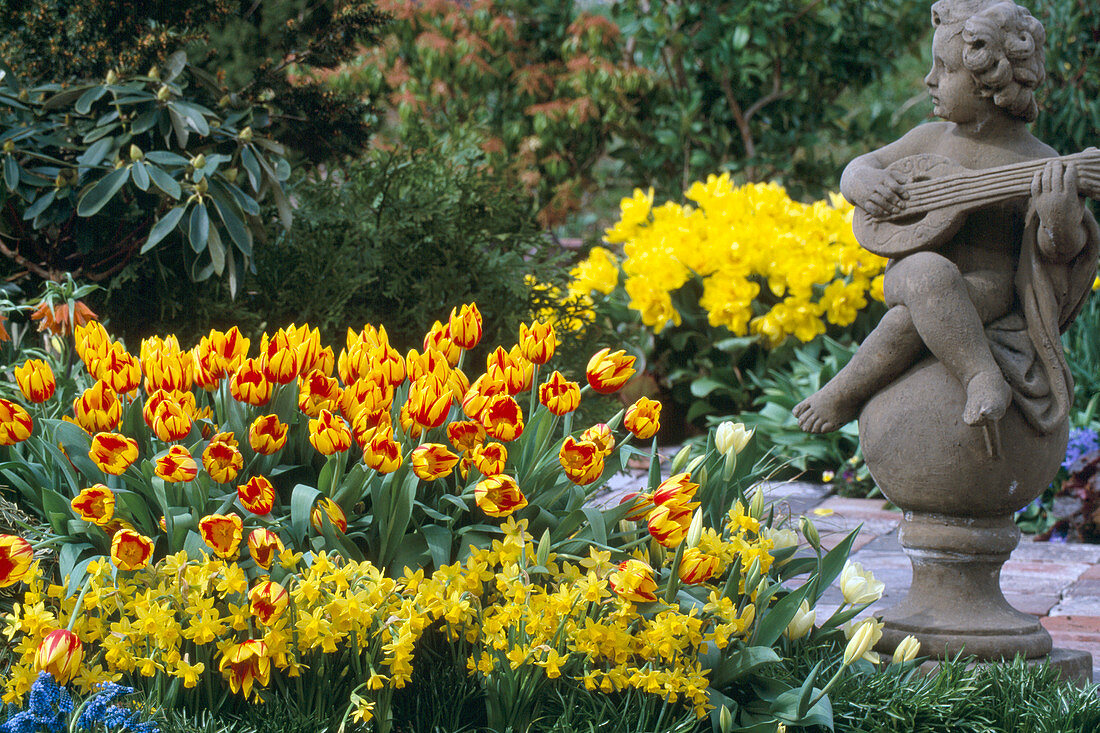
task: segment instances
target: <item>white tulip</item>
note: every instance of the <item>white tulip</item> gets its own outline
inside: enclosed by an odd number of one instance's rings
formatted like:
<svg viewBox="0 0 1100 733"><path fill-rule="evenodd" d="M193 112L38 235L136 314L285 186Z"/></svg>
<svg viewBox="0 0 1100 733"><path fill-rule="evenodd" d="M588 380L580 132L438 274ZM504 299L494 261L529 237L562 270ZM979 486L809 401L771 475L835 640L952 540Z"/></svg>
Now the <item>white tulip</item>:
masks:
<svg viewBox="0 0 1100 733"><path fill-rule="evenodd" d="M841 574L839 584L846 603L853 605L860 605L870 603L880 599L884 590L884 583L876 580L870 571L865 571L860 563L854 563L849 560L846 564Z"/></svg>

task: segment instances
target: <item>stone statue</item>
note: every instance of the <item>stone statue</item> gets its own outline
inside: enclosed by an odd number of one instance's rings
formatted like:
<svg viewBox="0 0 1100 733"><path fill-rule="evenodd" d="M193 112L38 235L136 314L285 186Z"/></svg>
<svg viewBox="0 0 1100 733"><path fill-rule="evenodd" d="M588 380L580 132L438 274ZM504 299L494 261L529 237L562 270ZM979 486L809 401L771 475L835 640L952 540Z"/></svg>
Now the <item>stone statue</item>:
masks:
<svg viewBox="0 0 1100 733"><path fill-rule="evenodd" d="M793 410L803 431L830 432L859 416L861 445L870 470L886 495L906 512L900 536L915 565L911 595L888 614L884 646L916 631L930 653L942 655L962 648L983 657L1040 656L1050 651L1050 638L1034 619L1012 609L999 594L999 568L1019 540L1011 512L1026 505L1050 483L1064 454L1073 384L1058 338L1080 311L1095 276L1100 232L1082 197L1100 194L1100 150L1062 157L1031 134L1027 125L1038 115L1034 92L1044 78L1044 28L1026 9L1002 0L941 0L932 5L933 67L925 79L940 121L920 125L895 142L851 161L841 177L841 192L856 206L855 234L863 247L890 259L883 282L887 313L836 377Z"/></svg>

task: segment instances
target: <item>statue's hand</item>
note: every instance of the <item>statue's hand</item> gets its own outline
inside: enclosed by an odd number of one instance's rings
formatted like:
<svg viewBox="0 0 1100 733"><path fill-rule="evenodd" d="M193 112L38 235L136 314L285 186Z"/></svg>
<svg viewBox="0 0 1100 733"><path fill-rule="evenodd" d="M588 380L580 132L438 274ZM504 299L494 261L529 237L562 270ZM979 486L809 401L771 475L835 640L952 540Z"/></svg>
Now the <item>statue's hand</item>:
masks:
<svg viewBox="0 0 1100 733"><path fill-rule="evenodd" d="M861 170L852 179L848 192L851 203L867 212L872 217L881 219L900 212L909 196L903 181L895 172L885 169L868 167Z"/></svg>
<svg viewBox="0 0 1100 733"><path fill-rule="evenodd" d="M1074 162L1065 163L1056 159L1046 164L1043 169L1034 176L1031 186L1032 203L1040 219L1041 225L1053 235L1071 233L1080 225L1084 212L1084 203L1078 192L1078 172Z"/></svg>

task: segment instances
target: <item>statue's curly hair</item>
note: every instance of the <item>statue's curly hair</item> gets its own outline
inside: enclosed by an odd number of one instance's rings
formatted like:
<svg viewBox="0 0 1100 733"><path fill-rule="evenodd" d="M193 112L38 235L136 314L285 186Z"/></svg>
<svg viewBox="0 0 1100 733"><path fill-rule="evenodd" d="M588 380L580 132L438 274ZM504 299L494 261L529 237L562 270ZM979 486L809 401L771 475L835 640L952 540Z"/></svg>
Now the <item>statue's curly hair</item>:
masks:
<svg viewBox="0 0 1100 733"><path fill-rule="evenodd" d="M1038 110L1034 93L1045 77L1045 28L1026 9L1008 0L942 0L933 6L933 25L962 23L963 65L974 77L982 94L993 99L995 104L1012 115L1031 123L1036 118Z"/></svg>

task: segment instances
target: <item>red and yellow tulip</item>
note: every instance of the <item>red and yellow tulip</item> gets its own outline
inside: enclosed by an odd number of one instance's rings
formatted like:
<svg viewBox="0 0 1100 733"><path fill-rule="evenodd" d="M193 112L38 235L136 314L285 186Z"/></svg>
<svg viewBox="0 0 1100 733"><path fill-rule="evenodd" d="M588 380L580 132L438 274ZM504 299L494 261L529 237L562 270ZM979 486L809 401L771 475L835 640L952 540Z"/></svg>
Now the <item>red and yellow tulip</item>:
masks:
<svg viewBox="0 0 1100 733"><path fill-rule="evenodd" d="M14 585L23 579L29 572L34 559L34 552L31 544L21 537L6 534L0 536L0 588Z"/></svg>
<svg viewBox="0 0 1100 733"><path fill-rule="evenodd" d="M494 476L490 476L479 482L475 488L475 501L485 514L494 517L505 517L526 506L527 501L514 478L504 474L499 474Z"/></svg>
<svg viewBox="0 0 1100 733"><path fill-rule="evenodd" d="M623 424L636 438L644 440L653 437L660 428L660 415L662 404L658 401L652 400L641 396L635 403L628 408L625 414Z"/></svg>
<svg viewBox="0 0 1100 733"><path fill-rule="evenodd" d="M635 373L634 367L635 357L626 355L624 350L611 352L609 348L604 348L592 356L588 363L586 370L587 381L594 390L602 394L608 394L617 390L625 384Z"/></svg>
<svg viewBox="0 0 1100 733"><path fill-rule="evenodd" d="M105 473L113 475L121 475L138 457L138 446L136 441L124 435L118 433L100 432L93 437L89 451L89 458Z"/></svg>
<svg viewBox="0 0 1100 733"><path fill-rule="evenodd" d="M242 538L243 526L241 518L235 514L221 515L217 513L203 517L199 522L199 528L200 534L207 545L220 557L226 559L232 559L236 557L239 545Z"/></svg>
<svg viewBox="0 0 1100 733"><path fill-rule="evenodd" d="M56 388L56 381L52 369L45 361L37 359L29 359L21 366L14 368L14 375L17 384L25 398L29 401L36 404L44 402L54 395Z"/></svg>
<svg viewBox="0 0 1100 733"><path fill-rule="evenodd" d="M185 482L193 480L198 472L198 465L192 455L184 446L174 445L169 448L167 453L155 460L155 474L169 483Z"/></svg>
<svg viewBox="0 0 1100 733"><path fill-rule="evenodd" d="M248 596L250 613L264 625L269 625L285 611L289 604L289 594L283 586L276 582L268 580L259 583L250 589Z"/></svg>
<svg viewBox="0 0 1100 733"><path fill-rule="evenodd" d="M33 422L30 416L24 408L17 404L4 399L0 398L0 446L12 445L27 439L33 431Z"/></svg>
<svg viewBox="0 0 1100 733"><path fill-rule="evenodd" d="M94 523L99 526L105 526L109 524L114 515L115 503L115 496L113 491L103 484L96 484L80 491L78 495L70 501L72 509L85 521Z"/></svg>
<svg viewBox="0 0 1100 733"><path fill-rule="evenodd" d="M249 534L247 542L250 555L259 566L265 569L269 569L275 557L284 550L284 546L278 534L268 528L259 528L254 530Z"/></svg>
<svg viewBox="0 0 1100 733"><path fill-rule="evenodd" d="M337 503L326 497L321 497L312 508L310 517L311 524L319 534L323 531L324 515L328 518L331 525L343 533L347 531L347 520L345 512Z"/></svg>
<svg viewBox="0 0 1100 733"><path fill-rule="evenodd" d="M564 376L558 371L554 371L547 380L539 388L539 401L554 415L562 416L577 409L581 399L580 387L578 383L566 380Z"/></svg>
<svg viewBox="0 0 1100 733"><path fill-rule="evenodd" d="M275 498L275 490L269 479L263 476L255 476L237 487L238 498L245 509L257 515L266 515L272 510Z"/></svg>
<svg viewBox="0 0 1100 733"><path fill-rule="evenodd" d="M83 644L77 635L65 629L56 629L45 635L36 652L34 662L36 671L50 673L57 684L65 685L79 672L83 656Z"/></svg>
<svg viewBox="0 0 1100 733"><path fill-rule="evenodd" d="M330 455L348 450L352 441L351 431L343 419L326 410L322 410L317 418L309 420L309 441L317 451L323 455Z"/></svg>
<svg viewBox="0 0 1100 733"><path fill-rule="evenodd" d="M653 569L644 561L636 559L629 559L621 562L617 571L612 573L609 577L609 583L613 591L625 600L635 603L642 603L655 602L657 586L653 576Z"/></svg>
<svg viewBox="0 0 1100 733"><path fill-rule="evenodd" d="M455 455L442 444L434 443L426 443L419 446L412 451L410 458L413 471L421 480L432 481L450 475L459 460L459 456Z"/></svg>
<svg viewBox="0 0 1100 733"><path fill-rule="evenodd" d="M282 449L286 443L289 426L280 422L277 415L271 414L258 417L252 422L249 431L249 444L256 453L263 455L271 455Z"/></svg>
<svg viewBox="0 0 1100 733"><path fill-rule="evenodd" d="M151 539L129 528L123 528L116 531L112 539L111 552L111 562L121 570L129 571L138 569L148 565L154 551L154 544Z"/></svg>

